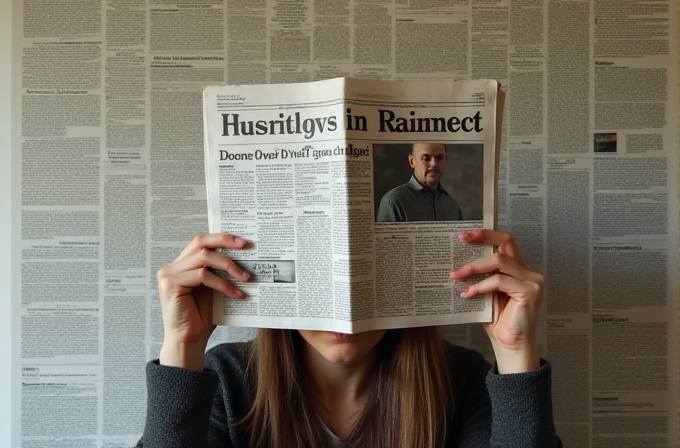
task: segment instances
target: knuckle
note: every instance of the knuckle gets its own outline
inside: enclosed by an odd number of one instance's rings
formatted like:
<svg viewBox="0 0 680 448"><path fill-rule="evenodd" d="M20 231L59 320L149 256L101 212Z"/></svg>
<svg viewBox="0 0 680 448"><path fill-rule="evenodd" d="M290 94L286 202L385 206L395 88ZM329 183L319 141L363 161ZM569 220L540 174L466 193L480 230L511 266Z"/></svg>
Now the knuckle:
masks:
<svg viewBox="0 0 680 448"><path fill-rule="evenodd" d="M166 277L167 277L167 266L164 266L157 271L156 276L156 277L159 282Z"/></svg>
<svg viewBox="0 0 680 448"><path fill-rule="evenodd" d="M164 276L160 277L159 275L158 280L158 284L159 294L163 291L167 291L171 289L172 284L171 280L169 276Z"/></svg>
<svg viewBox="0 0 680 448"><path fill-rule="evenodd" d="M207 248L204 247L200 249L199 253L202 259L204 259L204 260L208 258L211 252L211 250Z"/></svg>
<svg viewBox="0 0 680 448"><path fill-rule="evenodd" d="M198 246L200 247L205 245L205 241L207 237L207 235L203 234L199 234L194 237L192 242Z"/></svg>
<svg viewBox="0 0 680 448"><path fill-rule="evenodd" d="M230 273L230 274L236 269L237 265L235 261L230 258L226 257L225 256L226 270L226 271Z"/></svg>
<svg viewBox="0 0 680 448"><path fill-rule="evenodd" d="M533 293L539 296L542 294L542 289L543 289L541 284L533 282L529 282L529 285Z"/></svg>
<svg viewBox="0 0 680 448"><path fill-rule="evenodd" d="M205 282L211 274L210 273L209 269L208 269L204 267L203 268L199 268L197 272L198 276L201 281L201 282Z"/></svg>
<svg viewBox="0 0 680 448"><path fill-rule="evenodd" d="M536 272L535 274L536 278L535 282L540 286L541 286L542 288L545 283L545 276L540 273Z"/></svg>

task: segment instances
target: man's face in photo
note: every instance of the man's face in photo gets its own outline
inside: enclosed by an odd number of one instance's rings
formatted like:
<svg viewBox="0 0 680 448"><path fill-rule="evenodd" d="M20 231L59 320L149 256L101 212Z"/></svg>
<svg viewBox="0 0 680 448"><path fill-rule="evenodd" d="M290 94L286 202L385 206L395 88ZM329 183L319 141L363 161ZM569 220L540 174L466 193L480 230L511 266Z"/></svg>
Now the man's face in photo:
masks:
<svg viewBox="0 0 680 448"><path fill-rule="evenodd" d="M434 191L438 189L441 177L446 165L447 155L443 144L433 143L418 143L413 145L412 153L409 157L409 165L413 168L416 179L424 186L430 190Z"/></svg>

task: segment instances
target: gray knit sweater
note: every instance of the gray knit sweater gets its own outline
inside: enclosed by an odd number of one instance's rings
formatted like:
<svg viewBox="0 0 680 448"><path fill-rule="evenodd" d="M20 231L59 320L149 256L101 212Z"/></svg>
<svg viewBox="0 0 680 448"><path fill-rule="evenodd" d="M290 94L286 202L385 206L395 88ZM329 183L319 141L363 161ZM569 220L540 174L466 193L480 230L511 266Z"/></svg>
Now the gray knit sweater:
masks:
<svg viewBox="0 0 680 448"><path fill-rule="evenodd" d="M144 433L137 447L150 448L248 448L248 435L232 430L229 425L240 420L250 408L254 394L252 386L244 377L249 344L222 344L208 351L203 372L159 365L157 361L148 362L147 369L148 406ZM448 349L454 395L454 412L450 420L446 448L561 448L562 444L555 434L552 410L550 364L543 362L540 368L530 373L499 375L478 352L450 345Z"/></svg>

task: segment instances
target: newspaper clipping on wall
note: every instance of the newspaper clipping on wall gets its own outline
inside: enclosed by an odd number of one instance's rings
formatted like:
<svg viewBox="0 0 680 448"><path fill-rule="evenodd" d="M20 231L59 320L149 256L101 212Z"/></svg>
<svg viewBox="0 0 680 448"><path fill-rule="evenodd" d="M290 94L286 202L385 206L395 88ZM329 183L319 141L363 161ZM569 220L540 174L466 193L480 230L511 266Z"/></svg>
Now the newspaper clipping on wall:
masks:
<svg viewBox="0 0 680 448"><path fill-rule="evenodd" d="M235 300L215 291L213 315L215 323L233 326L327 330L350 333L376 329L491 321L493 308L492 293L466 300L459 294L479 278L453 283L448 272L493 251L492 247L464 245L458 238L459 232L495 226L498 143L503 96L496 81L384 81L338 78L317 82L279 85L211 86L204 91L205 162L210 232L230 232L251 242L245 250L231 250L226 253L251 274L251 281L237 284L247 297Z"/></svg>

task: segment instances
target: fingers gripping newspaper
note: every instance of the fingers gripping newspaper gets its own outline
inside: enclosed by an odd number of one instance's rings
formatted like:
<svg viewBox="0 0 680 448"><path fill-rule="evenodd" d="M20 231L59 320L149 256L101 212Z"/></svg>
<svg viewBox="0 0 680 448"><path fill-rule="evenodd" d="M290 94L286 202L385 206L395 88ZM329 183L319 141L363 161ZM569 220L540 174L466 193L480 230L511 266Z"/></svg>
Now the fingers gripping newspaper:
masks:
<svg viewBox="0 0 680 448"><path fill-rule="evenodd" d="M376 329L491 321L493 309L492 295L464 300L459 294L479 277L454 284L448 272L493 251L491 247L464 245L457 233L479 228L495 228L499 136L504 95L496 81L476 80L379 81L339 78L311 83L275 85L211 86L204 91L205 159L210 232L230 232L251 242L246 250L224 252L252 275L250 282L236 284L247 296L236 301L215 292L213 314L216 325L323 330L353 333Z"/></svg>

